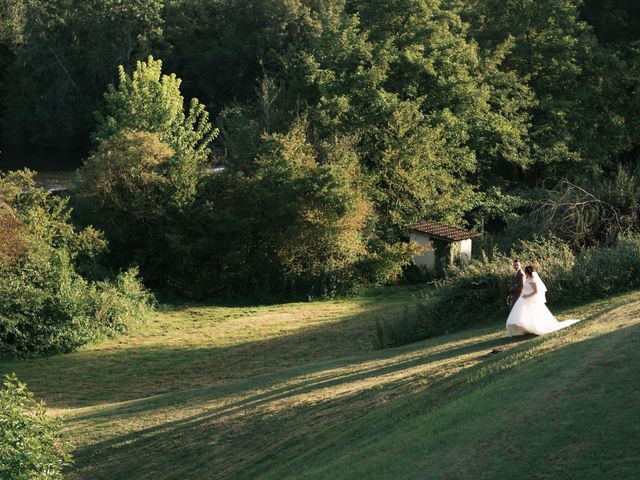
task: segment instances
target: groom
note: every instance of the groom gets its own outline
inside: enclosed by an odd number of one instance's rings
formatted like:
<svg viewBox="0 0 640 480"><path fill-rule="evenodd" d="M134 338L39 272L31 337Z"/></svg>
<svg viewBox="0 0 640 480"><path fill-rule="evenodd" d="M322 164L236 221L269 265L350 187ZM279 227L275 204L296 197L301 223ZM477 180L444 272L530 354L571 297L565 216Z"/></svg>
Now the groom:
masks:
<svg viewBox="0 0 640 480"><path fill-rule="evenodd" d="M523 288L525 275L521 268L521 264L518 258L513 261L515 273L512 279L511 286L510 290L511 300L510 304L512 309L515 303L520 296L522 292Z"/></svg>

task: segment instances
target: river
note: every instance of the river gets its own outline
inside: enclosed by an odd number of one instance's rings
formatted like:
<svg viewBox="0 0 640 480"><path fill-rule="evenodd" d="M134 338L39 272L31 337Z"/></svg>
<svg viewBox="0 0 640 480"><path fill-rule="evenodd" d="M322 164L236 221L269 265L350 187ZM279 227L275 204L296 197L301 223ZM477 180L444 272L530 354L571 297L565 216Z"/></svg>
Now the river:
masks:
<svg viewBox="0 0 640 480"><path fill-rule="evenodd" d="M48 190L63 190L68 188L73 178L73 173L81 164L86 153L81 150L67 150L63 151L37 148L23 148L21 149L5 149L0 152L0 170L5 172L24 168L28 168L37 172L36 180L39 185Z"/></svg>

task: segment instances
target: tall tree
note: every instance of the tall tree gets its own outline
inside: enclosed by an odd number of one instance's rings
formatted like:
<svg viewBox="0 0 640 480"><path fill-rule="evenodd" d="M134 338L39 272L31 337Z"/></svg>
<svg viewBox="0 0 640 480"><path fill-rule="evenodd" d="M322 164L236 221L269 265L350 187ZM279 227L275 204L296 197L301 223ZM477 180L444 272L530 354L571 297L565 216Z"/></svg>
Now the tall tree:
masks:
<svg viewBox="0 0 640 480"><path fill-rule="evenodd" d="M462 224L466 212L473 208L469 186L501 185L502 172L506 166L517 171L525 168L529 160L527 149L528 114L527 109L532 101L528 89L517 77L501 71L496 67L503 58L498 53L483 59L475 44L467 38L467 28L456 13L443 9L438 1L416 0L391 1L355 2L318 12L319 28L310 33L307 46L291 55L287 64L286 85L308 102L312 128L320 138L336 132L357 136L363 164L373 177L373 198L381 201L400 195L405 196L386 203L376 203L376 208L383 221L386 239L399 238L402 225L424 216ZM448 198L444 202L439 188L433 188L436 177L451 188ZM403 186L391 193L389 178L396 176L406 179ZM408 208L419 199L420 206ZM390 169L398 169L390 177Z"/></svg>
<svg viewBox="0 0 640 480"><path fill-rule="evenodd" d="M175 153L166 172L175 187L175 204L183 204L193 200L198 179L202 172L203 164L207 161L210 154L210 144L217 134L210 123L208 113L205 108L196 98L192 98L186 111L184 99L180 91L181 80L174 75L162 75L162 62L149 57L147 62L138 61L136 69L131 76L127 74L123 66L119 66L119 79L118 86L110 85L104 96L105 100L104 110L96 114L97 126L92 139L98 144L124 129L157 133L161 141L172 147Z"/></svg>
<svg viewBox="0 0 640 480"><path fill-rule="evenodd" d="M472 33L482 47L490 49L506 43L511 46L505 53L504 69L516 72L519 77L525 80L535 95L536 105L531 109L532 121L531 137L534 166L530 178L533 182L563 174L583 175L599 171L610 164L615 155L629 147L629 132L624 126L626 114L622 104L626 102L628 88L624 75L624 67L617 56L609 54L600 47L588 24L580 18L579 0L476 0L465 5L465 16L473 26Z"/></svg>
<svg viewBox="0 0 640 480"><path fill-rule="evenodd" d="M175 0L167 4L165 36L171 52L167 57L167 66L185 77L185 89L189 94L205 99L212 111L218 111L233 100L245 102L253 98L256 80L268 72L273 73L281 71L281 59L290 49L299 44L316 25L311 5L317 2L306 0L263 0L250 2L229 0Z"/></svg>
<svg viewBox="0 0 640 480"><path fill-rule="evenodd" d="M209 145L217 133L208 120L208 114L203 105L193 98L187 108L180 91L180 79L173 75L162 75L162 62L149 57L147 62L139 61L131 76L121 65L119 84L108 86L103 109L97 115L97 126L93 136L97 148L79 171L73 197L78 215L85 223L96 225L103 229L111 243L112 263L121 266L134 262L138 263L146 280L165 287L172 272L179 271L183 264L173 257L175 243L172 239L180 236L183 221L187 222L205 172L203 167L210 153Z"/></svg>

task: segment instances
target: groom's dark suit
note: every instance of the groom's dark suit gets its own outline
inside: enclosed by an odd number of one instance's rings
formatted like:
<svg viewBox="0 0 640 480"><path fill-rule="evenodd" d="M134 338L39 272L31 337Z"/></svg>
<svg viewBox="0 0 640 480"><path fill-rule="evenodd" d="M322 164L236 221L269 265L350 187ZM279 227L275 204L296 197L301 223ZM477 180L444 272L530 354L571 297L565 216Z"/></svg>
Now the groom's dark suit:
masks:
<svg viewBox="0 0 640 480"><path fill-rule="evenodd" d="M524 283L524 276L525 278L524 272L520 269L513 276L510 290L511 298L511 308L520 296L522 292Z"/></svg>

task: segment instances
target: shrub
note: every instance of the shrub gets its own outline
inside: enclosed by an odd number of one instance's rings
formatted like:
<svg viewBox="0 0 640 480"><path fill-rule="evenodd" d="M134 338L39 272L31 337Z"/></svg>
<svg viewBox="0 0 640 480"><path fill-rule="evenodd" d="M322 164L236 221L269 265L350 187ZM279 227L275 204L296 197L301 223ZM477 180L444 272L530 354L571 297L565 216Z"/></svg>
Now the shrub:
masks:
<svg viewBox="0 0 640 480"><path fill-rule="evenodd" d="M540 274L548 290L547 300L551 302L560 301L573 295L574 289L572 278L576 257L568 244L555 237L539 238L527 241L516 242L515 251L511 254L520 258L524 266L533 265ZM507 262L508 267L512 265ZM510 275L514 274L510 270Z"/></svg>
<svg viewBox="0 0 640 480"><path fill-rule="evenodd" d="M174 152L168 145L160 141L158 134L124 130L102 141L96 152L89 157L77 174L73 190L73 199L77 217L84 223L93 225L106 233L110 247L109 263L118 267L125 267L132 263L140 264L146 281L152 282L163 276L166 264L174 260L168 246L165 232L178 212L177 198L184 196L190 187L170 180L171 158Z"/></svg>
<svg viewBox="0 0 640 480"><path fill-rule="evenodd" d="M32 172L12 172L0 178L0 200L4 201L19 225L16 234L24 247L20 254L0 260L0 355L38 354L70 351L100 335L121 332L136 316L142 319L149 313L152 299L142 288L133 270L122 274L114 281L93 282L79 274L82 266L87 267L106 246L100 234L92 228L78 230L71 225L66 200L49 194L35 187Z"/></svg>
<svg viewBox="0 0 640 480"><path fill-rule="evenodd" d="M137 274L136 268L118 274L114 281L104 281L97 284L93 295L94 303L91 313L100 332L108 335L112 332L124 333L133 325L142 323L149 315L153 302L151 295L142 285Z"/></svg>
<svg viewBox="0 0 640 480"><path fill-rule="evenodd" d="M32 393L13 375L4 376L3 388L0 389L0 478L10 480L62 480L62 468L71 463L71 456L64 451L66 447L61 441L59 432L60 426L58 421L46 415L44 404L34 401Z"/></svg>
<svg viewBox="0 0 640 480"><path fill-rule="evenodd" d="M571 280L574 297L578 299L586 299L605 296L618 292L634 288L640 287L640 236L627 236L620 239L609 248L590 248L579 255L571 275Z"/></svg>

